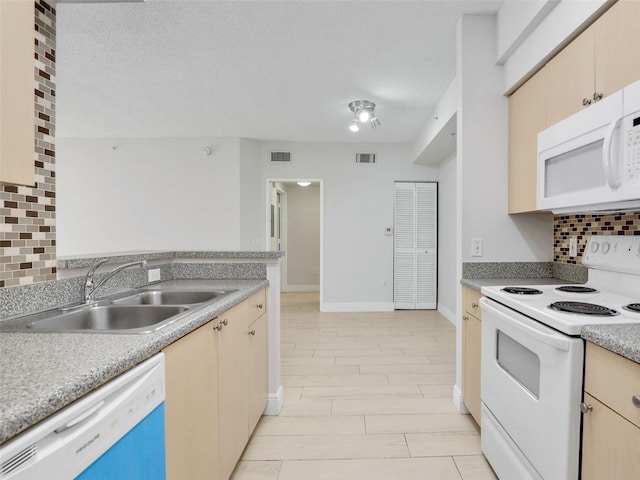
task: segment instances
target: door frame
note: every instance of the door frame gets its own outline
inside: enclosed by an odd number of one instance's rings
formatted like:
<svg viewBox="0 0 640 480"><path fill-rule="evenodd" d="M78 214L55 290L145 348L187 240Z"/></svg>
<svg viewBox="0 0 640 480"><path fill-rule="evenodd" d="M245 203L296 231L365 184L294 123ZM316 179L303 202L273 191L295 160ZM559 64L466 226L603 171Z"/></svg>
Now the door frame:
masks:
<svg viewBox="0 0 640 480"><path fill-rule="evenodd" d="M320 198L320 263L319 267L320 285L320 298L319 305L322 312L324 284L324 181L322 178L302 177L294 177L290 178L284 177L270 177L266 179L265 210L265 243L270 249L271 241L271 185L277 183L294 183L300 181L307 181L319 184ZM281 278L286 279L286 249L282 264ZM285 249L287 243L286 218L285 221L285 231L283 236L285 239ZM287 212L287 208L285 204L284 213L286 217Z"/></svg>

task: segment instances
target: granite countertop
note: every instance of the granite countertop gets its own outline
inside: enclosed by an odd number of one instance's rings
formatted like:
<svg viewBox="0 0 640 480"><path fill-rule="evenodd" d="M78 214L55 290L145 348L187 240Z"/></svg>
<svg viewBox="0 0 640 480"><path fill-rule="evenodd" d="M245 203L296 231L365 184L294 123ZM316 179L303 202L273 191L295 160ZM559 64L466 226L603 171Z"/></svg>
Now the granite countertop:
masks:
<svg viewBox="0 0 640 480"><path fill-rule="evenodd" d="M606 325L592 325L584 326L581 331L582 338L640 364L640 324L608 324Z"/></svg>
<svg viewBox="0 0 640 480"><path fill-rule="evenodd" d="M132 252L121 252L105 253L101 255L93 254L84 256L64 257L58 257L57 262L58 268L63 269L90 267L96 264L96 262L102 259L107 259L109 264L121 263L145 260L147 261L158 260L195 259L213 259L262 260L277 259L283 257L286 252L280 251L136 251Z"/></svg>
<svg viewBox="0 0 640 480"><path fill-rule="evenodd" d="M461 284L480 291L483 286L503 286L540 285L554 285L569 284L574 283L565 280L547 277L539 277L537 278L464 278L461 280Z"/></svg>
<svg viewBox="0 0 640 480"><path fill-rule="evenodd" d="M89 392L155 354L170 344L244 300L257 291L268 286L268 280L175 280L149 286L177 289L237 289L237 291L194 310L183 318L154 333L144 334L32 333L14 333L0 332L0 444L28 428Z"/></svg>

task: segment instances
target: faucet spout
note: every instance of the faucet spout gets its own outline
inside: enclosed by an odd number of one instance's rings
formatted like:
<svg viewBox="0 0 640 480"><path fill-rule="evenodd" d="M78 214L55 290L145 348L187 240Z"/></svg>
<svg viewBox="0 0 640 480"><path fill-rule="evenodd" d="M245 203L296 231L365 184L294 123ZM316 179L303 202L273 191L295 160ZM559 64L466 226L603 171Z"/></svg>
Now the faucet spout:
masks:
<svg viewBox="0 0 640 480"><path fill-rule="evenodd" d="M146 260L126 263L117 267L112 270L96 284L94 278L96 270L108 260L104 259L95 264L87 274L85 278L83 294L83 303L89 303L93 301L96 290L98 289L108 281L112 277L123 270L135 267L145 267L147 263Z"/></svg>

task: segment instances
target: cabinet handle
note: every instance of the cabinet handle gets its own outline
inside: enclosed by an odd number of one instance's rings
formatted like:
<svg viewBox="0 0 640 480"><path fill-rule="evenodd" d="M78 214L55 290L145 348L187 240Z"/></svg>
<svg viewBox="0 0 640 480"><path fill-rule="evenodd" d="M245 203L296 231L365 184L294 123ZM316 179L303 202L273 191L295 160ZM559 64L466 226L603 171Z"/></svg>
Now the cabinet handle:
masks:
<svg viewBox="0 0 640 480"><path fill-rule="evenodd" d="M249 335L254 336L255 336L255 332L256 334L255 330L250 330L249 333Z"/></svg>
<svg viewBox="0 0 640 480"><path fill-rule="evenodd" d="M585 414L593 410L593 409L592 405L582 402L580 405L580 409L583 414Z"/></svg>
<svg viewBox="0 0 640 480"><path fill-rule="evenodd" d="M603 95L603 94L598 92L594 92L593 97L593 101L596 102L602 99Z"/></svg>
<svg viewBox="0 0 640 480"><path fill-rule="evenodd" d="M478 303L472 302L471 306L475 309L476 308L480 305L476 304Z"/></svg>
<svg viewBox="0 0 640 480"><path fill-rule="evenodd" d="M463 316L463 321L467 321L468 319L468 317L467 316Z"/></svg>
<svg viewBox="0 0 640 480"><path fill-rule="evenodd" d="M640 395L633 395L632 397L632 401L633 405L637 408L640 408Z"/></svg>
<svg viewBox="0 0 640 480"><path fill-rule="evenodd" d="M223 327L228 325L228 319L224 319L212 328L216 329L214 330L221 331Z"/></svg>
<svg viewBox="0 0 640 480"><path fill-rule="evenodd" d="M259 309L262 309L263 308L263 304L261 303L257 305L258 310Z"/></svg>
<svg viewBox="0 0 640 480"><path fill-rule="evenodd" d="M587 106L591 104L592 102L592 100L587 98L583 98L582 103L583 106Z"/></svg>

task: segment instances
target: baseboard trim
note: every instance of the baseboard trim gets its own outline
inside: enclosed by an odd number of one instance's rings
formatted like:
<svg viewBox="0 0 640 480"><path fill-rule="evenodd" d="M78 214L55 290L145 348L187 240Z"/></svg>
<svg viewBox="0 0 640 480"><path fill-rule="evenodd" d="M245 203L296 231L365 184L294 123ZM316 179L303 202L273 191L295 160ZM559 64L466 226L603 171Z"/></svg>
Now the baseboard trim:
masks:
<svg viewBox="0 0 640 480"><path fill-rule="evenodd" d="M462 392L459 386L456 384L453 388L453 402L455 407L460 414L470 414L470 413L464 404Z"/></svg>
<svg viewBox="0 0 640 480"><path fill-rule="evenodd" d="M287 292L319 292L320 290L320 285L288 285L286 286Z"/></svg>
<svg viewBox="0 0 640 480"><path fill-rule="evenodd" d="M457 317L456 313L447 308L447 307L440 304L437 309L439 313L445 317L451 324L455 326L457 325L456 318Z"/></svg>
<svg viewBox="0 0 640 480"><path fill-rule="evenodd" d="M281 385L275 393L268 395L268 400L267 405L263 414L269 416L274 416L279 414L284 404L284 395L283 388Z"/></svg>
<svg viewBox="0 0 640 480"><path fill-rule="evenodd" d="M385 312L394 310L394 306L393 302L373 302L371 303L322 303L320 306L320 311L325 312Z"/></svg>

